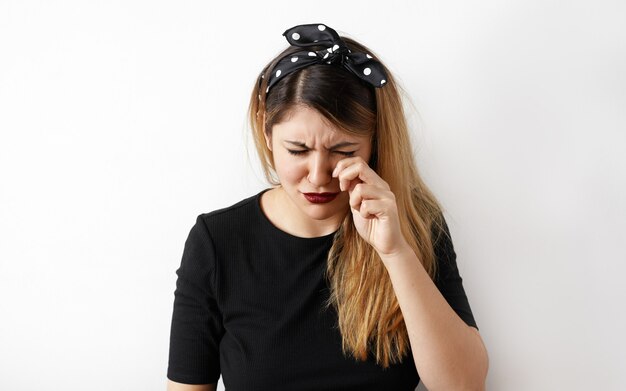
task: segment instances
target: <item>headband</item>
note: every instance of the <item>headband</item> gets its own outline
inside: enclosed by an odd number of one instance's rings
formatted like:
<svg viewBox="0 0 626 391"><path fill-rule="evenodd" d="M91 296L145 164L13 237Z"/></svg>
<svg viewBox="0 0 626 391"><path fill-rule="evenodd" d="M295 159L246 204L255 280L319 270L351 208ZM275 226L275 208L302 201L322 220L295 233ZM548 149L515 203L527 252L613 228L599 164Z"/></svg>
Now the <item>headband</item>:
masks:
<svg viewBox="0 0 626 391"><path fill-rule="evenodd" d="M383 65L369 54L360 52L352 52L334 29L322 24L302 24L288 29L282 34L292 46L305 47L320 45L327 46L327 49L315 51L304 50L285 56L278 62L269 76L266 92L284 76L310 65L319 64L336 64L342 66L361 79L376 88L382 87L386 82L386 75ZM263 73L260 78L264 78Z"/></svg>

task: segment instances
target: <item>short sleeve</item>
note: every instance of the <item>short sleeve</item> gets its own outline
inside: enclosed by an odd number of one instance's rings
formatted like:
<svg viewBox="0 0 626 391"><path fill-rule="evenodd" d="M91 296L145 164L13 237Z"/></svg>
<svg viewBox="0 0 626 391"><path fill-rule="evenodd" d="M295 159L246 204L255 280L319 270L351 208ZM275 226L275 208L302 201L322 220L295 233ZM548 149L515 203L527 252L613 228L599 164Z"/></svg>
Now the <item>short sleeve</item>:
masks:
<svg viewBox="0 0 626 391"><path fill-rule="evenodd" d="M191 230L185 243L180 266L176 272L177 276L170 335L169 358L167 376L172 381L187 384L204 384L217 383L220 376L219 343L224 332L221 315L215 297L214 289L215 255L214 246L205 222L200 214Z"/></svg>
<svg viewBox="0 0 626 391"><path fill-rule="evenodd" d="M445 233L434 234L435 241L434 248L435 254L437 261L436 285L450 306L465 323L478 329L469 302L462 284L462 278L458 269L456 259L456 254L454 250L448 226L444 218L441 217Z"/></svg>

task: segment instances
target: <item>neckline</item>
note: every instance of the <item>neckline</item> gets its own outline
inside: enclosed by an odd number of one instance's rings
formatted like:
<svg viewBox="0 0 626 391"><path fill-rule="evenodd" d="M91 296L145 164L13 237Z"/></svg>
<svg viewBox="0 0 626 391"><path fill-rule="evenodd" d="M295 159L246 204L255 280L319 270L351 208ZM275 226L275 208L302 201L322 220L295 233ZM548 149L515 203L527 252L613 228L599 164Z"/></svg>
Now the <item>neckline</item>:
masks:
<svg viewBox="0 0 626 391"><path fill-rule="evenodd" d="M314 241L325 241L334 237L334 236L338 231L339 229L329 234L323 236L313 237L302 237L291 234L282 230L276 226L271 222L262 209L261 204L261 198L262 194L272 189L273 188L266 188L257 193L255 197L255 208L260 216L262 221L273 231L277 232L280 235L292 240L307 241L311 242Z"/></svg>

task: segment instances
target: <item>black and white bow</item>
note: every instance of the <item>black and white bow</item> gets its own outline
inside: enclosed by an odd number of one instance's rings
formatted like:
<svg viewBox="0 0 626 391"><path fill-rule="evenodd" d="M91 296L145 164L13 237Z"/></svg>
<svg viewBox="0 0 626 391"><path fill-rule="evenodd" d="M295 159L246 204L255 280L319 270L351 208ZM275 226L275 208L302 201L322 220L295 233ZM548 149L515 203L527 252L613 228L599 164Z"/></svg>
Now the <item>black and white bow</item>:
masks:
<svg viewBox="0 0 626 391"><path fill-rule="evenodd" d="M382 87L386 82L387 76L381 63L375 60L369 53L351 52L335 30L323 24L303 24L287 29L283 34L292 46L306 47L318 45L327 46L326 49L315 51L302 50L284 57L278 62L268 77L268 82L266 92L282 78L286 75L313 64L337 64L345 68L364 81L376 88Z"/></svg>

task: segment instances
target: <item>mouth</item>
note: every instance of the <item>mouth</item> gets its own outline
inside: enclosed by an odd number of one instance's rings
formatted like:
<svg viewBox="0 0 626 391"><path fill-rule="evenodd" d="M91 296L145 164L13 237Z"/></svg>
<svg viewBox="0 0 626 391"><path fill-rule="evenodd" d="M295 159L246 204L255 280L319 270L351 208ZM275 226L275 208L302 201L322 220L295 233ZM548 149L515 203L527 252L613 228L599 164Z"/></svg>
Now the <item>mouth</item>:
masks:
<svg viewBox="0 0 626 391"><path fill-rule="evenodd" d="M337 192L326 192L322 193L302 193L309 196L326 197L332 197L337 195L339 193Z"/></svg>
<svg viewBox="0 0 626 391"><path fill-rule="evenodd" d="M309 202L318 204L319 203L326 203L331 201L340 193L336 192L338 193L324 192L326 193L303 193L304 196Z"/></svg>

